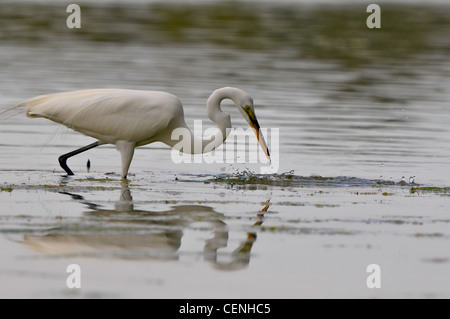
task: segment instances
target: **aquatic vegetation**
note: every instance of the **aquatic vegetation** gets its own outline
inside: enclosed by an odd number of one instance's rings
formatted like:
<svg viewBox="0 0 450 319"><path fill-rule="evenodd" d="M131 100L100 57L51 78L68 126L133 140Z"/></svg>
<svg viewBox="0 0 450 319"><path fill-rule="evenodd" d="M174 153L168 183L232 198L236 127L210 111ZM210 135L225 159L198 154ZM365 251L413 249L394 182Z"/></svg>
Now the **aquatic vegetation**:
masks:
<svg viewBox="0 0 450 319"><path fill-rule="evenodd" d="M428 186L425 186L421 187L415 188L415 191L419 191L424 192L442 194L450 194L450 187L438 187Z"/></svg>
<svg viewBox="0 0 450 319"><path fill-rule="evenodd" d="M13 190L13 189L12 185L9 185L5 186L0 186L0 191L3 192L12 192Z"/></svg>
<svg viewBox="0 0 450 319"><path fill-rule="evenodd" d="M445 236L441 233L417 233L413 235L418 238L424 237L431 238L438 238L443 237Z"/></svg>
<svg viewBox="0 0 450 319"><path fill-rule="evenodd" d="M337 187L353 187L360 186L364 187L369 186L373 187L402 185L389 180L372 180L348 176L326 177L314 175L312 176L299 176L294 174L294 171L291 171L279 174L258 174L248 171L244 171L231 174L220 174L205 181L209 183L225 183L232 186L239 185L258 185L281 186L285 187L292 186L302 187L311 186L324 186L328 187L332 186ZM388 192L385 196L391 195Z"/></svg>
<svg viewBox="0 0 450 319"><path fill-rule="evenodd" d="M354 194L359 195L376 195L379 193L375 192L357 192Z"/></svg>
<svg viewBox="0 0 450 319"><path fill-rule="evenodd" d="M87 177L89 178L75 179L75 181L81 182L85 181L92 182L98 182L102 183L109 182L117 182L121 180L117 179L112 179L107 177L105 178L99 178Z"/></svg>
<svg viewBox="0 0 450 319"><path fill-rule="evenodd" d="M14 184L6 186L0 186L0 192L11 192L14 190L41 190L45 191L59 193L57 192L72 191L82 192L95 191L110 191L120 189L120 185L112 185L109 187L98 185L83 185L77 184L67 185L57 183L59 184L24 184L16 185Z"/></svg>

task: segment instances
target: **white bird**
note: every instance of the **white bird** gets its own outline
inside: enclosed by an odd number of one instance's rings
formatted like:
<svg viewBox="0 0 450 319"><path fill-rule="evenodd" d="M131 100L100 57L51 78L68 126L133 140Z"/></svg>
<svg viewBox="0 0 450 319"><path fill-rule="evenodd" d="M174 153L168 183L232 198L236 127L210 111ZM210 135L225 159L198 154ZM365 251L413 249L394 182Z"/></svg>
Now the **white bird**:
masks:
<svg viewBox="0 0 450 319"><path fill-rule="evenodd" d="M126 179L133 156L136 147L159 141L164 143L174 148L178 148L177 141L172 139L172 133L175 128L186 128L190 134L192 141L190 148L183 147L180 151L193 154L211 151L222 144L230 132L231 124L230 115L222 111L220 105L221 101L225 99L231 99L244 118L253 129L264 152L270 161L269 151L263 136L260 131L260 127L254 112L253 99L245 92L239 89L231 87L225 87L216 90L212 93L207 102L207 112L210 119L218 125L216 132L206 137L195 136L189 129L185 122L183 107L179 99L175 96L166 92L154 91L145 91L122 89L94 89L65 92L43 95L32 98L8 110L24 107L28 117L38 117L45 118L64 125L98 140L94 143L60 156L59 163L69 176L74 174L66 164L67 159L82 152L104 144L114 144L121 154L122 166L122 178ZM201 150L193 145L202 145Z"/></svg>

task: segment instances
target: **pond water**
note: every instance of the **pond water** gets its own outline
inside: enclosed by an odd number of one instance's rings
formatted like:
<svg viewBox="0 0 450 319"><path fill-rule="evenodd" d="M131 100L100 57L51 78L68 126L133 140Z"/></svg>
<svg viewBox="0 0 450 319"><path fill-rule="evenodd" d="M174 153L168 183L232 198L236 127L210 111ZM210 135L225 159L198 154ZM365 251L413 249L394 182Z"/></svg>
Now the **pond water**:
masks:
<svg viewBox="0 0 450 319"><path fill-rule="evenodd" d="M105 145L69 159L69 165L76 175L67 178L58 164L57 156L95 141L45 119L31 119L15 111L0 115L0 280L0 297L237 298L355 297L360 298L448 298L450 294L449 212L450 204L450 62L450 6L383 3L381 29L366 28L366 6L358 4L330 5L254 2L233 3L209 1L194 4L134 3L125 5L109 2L81 4L82 29L66 28L66 6L51 2L10 2L0 10L0 109L4 110L39 94L104 87L167 91L178 96L183 103L186 121L191 127L197 119L210 126L204 103L214 89L231 85L245 90L254 98L256 114L263 129L278 129L279 136L268 136L269 148L276 149L277 167L272 174L259 174L264 163L173 163L169 147L156 143L136 149L128 181L120 181L120 156L113 145ZM68 264L81 266L82 289L69 289L66 285ZM381 266L381 289L369 289L366 283L370 263ZM223 101L223 109L231 114L234 128L247 126L230 101ZM87 159L91 161L91 171L86 171Z"/></svg>

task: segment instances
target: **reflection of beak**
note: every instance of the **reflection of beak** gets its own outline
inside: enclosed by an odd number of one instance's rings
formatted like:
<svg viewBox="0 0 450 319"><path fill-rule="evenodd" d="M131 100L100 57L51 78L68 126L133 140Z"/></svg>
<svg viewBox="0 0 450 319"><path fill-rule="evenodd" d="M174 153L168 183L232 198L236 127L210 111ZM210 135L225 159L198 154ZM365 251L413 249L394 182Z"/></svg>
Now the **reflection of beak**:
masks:
<svg viewBox="0 0 450 319"><path fill-rule="evenodd" d="M270 156L270 154L266 143L264 137L260 131L260 126L253 111L249 110L247 113L249 116L250 121L250 125L254 131L258 141L265 154L269 161L271 161Z"/></svg>

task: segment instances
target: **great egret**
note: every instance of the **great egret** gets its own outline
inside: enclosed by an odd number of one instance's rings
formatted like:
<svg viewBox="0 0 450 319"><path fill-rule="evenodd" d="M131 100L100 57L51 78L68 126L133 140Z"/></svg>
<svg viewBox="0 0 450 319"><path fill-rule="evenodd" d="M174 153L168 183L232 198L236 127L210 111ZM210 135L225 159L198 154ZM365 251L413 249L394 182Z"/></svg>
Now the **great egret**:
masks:
<svg viewBox="0 0 450 319"><path fill-rule="evenodd" d="M229 134L231 126L230 115L222 111L220 107L221 100L231 99L244 118L253 129L260 144L266 156L270 160L269 152L254 111L253 101L249 94L239 89L231 87L224 87L214 91L207 101L207 112L210 119L218 125L217 130L212 135L205 137L194 136L185 123L183 107L179 99L175 96L166 92L154 91L145 91L122 89L94 89L65 92L43 95L32 98L8 110L25 107L27 117L42 117L64 125L74 130L97 139L94 143L60 156L59 163L69 176L74 174L66 164L68 158L103 144L115 144L121 154L122 166L122 178L126 179L130 164L136 147L159 141L177 149L177 141L172 139L173 129L182 128L189 130L191 139L190 148L182 147L181 152L194 154L210 151L221 145ZM202 145L201 149L193 145Z"/></svg>

